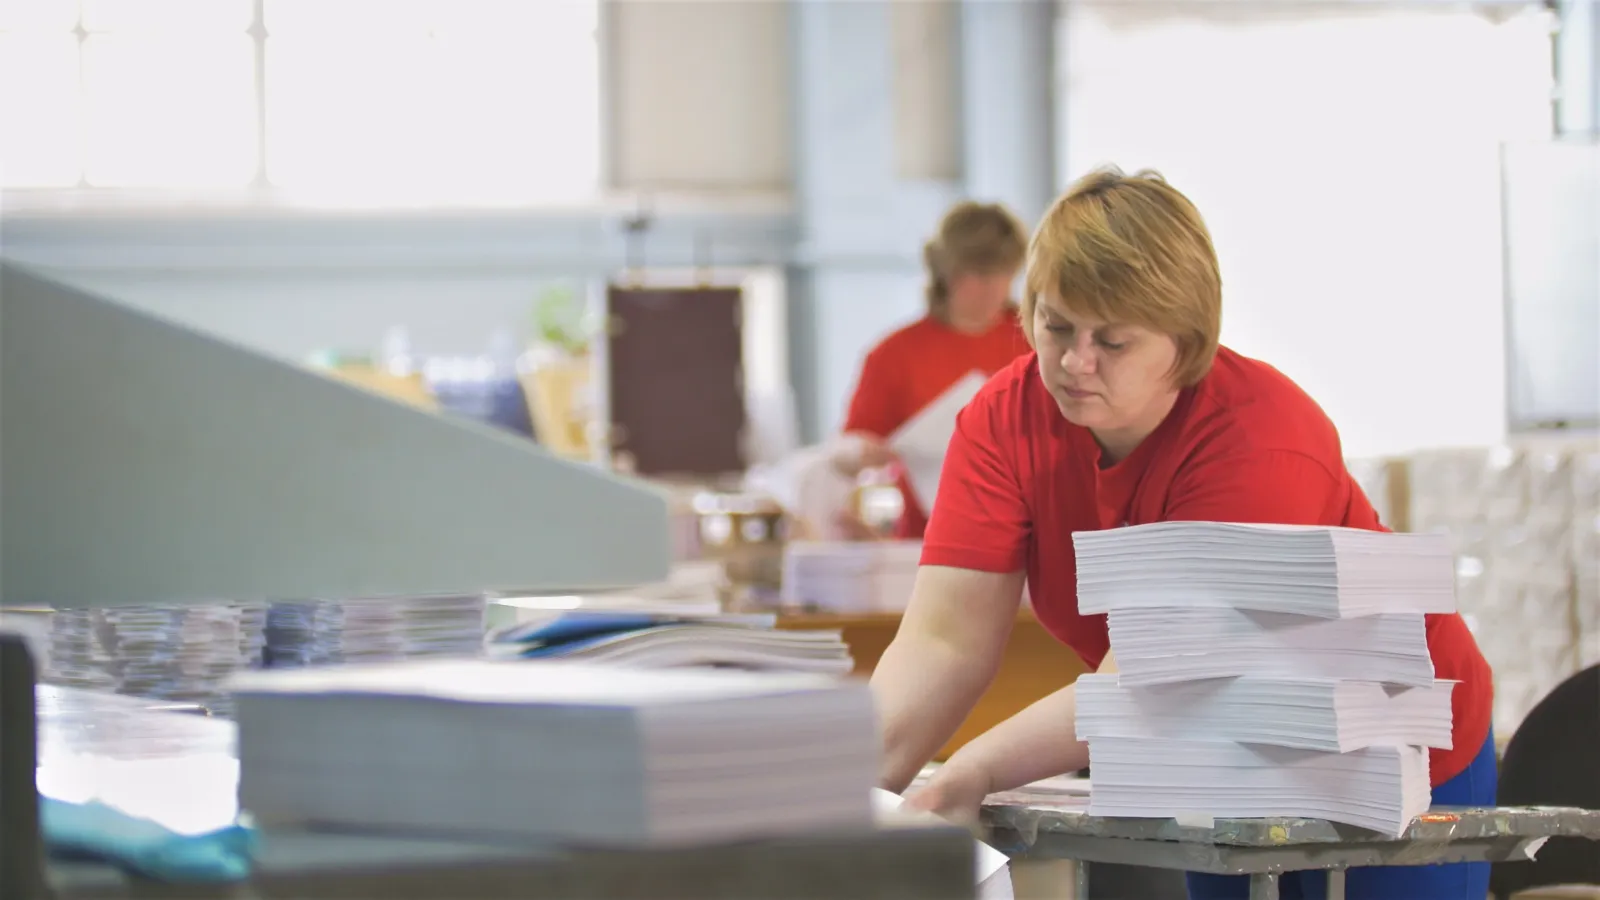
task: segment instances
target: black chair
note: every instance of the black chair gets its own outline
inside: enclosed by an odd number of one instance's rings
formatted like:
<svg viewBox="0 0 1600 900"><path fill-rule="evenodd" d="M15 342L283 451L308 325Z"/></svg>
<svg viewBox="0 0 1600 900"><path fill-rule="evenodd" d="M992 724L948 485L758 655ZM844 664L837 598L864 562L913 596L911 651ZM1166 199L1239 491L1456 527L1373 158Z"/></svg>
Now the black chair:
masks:
<svg viewBox="0 0 1600 900"><path fill-rule="evenodd" d="M39 821L40 804L36 784L37 752L36 675L31 655L22 636L0 632L0 896L8 900L25 900L45 896L43 868L44 854Z"/></svg>
<svg viewBox="0 0 1600 900"><path fill-rule="evenodd" d="M1514 734L1500 763L1497 802L1499 806L1561 806L1600 810L1600 664L1576 674L1555 689L1530 712ZM1491 892L1497 900L1505 900L1518 891L1552 885L1600 885L1600 852L1593 843L1581 839L1556 837L1546 842L1533 861L1498 863L1492 867Z"/></svg>

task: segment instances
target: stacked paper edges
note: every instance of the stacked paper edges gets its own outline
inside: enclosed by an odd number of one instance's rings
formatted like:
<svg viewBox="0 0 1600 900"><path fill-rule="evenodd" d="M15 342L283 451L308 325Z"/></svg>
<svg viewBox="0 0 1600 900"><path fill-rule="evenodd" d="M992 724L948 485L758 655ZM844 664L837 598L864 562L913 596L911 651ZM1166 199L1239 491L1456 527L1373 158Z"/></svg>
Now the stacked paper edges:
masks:
<svg viewBox="0 0 1600 900"><path fill-rule="evenodd" d="M871 696L866 685L821 675L679 669L653 670L565 661L441 661L250 672L236 679L240 805L262 823L333 827L368 832L426 833L553 841L567 845L660 846L738 840L838 827L869 829L873 818L869 794L878 773L878 740Z"/></svg>
<svg viewBox="0 0 1600 900"><path fill-rule="evenodd" d="M1452 556L1442 536L1327 528L1175 522L1075 534L1079 606L1083 614L1106 614L1118 674L1084 676L1078 683L1077 737L1089 743L1094 784L1089 811L1098 816L1199 818L1317 817L1398 836L1431 802L1427 749L1451 747L1451 682L1434 680L1423 616L1455 611Z"/></svg>

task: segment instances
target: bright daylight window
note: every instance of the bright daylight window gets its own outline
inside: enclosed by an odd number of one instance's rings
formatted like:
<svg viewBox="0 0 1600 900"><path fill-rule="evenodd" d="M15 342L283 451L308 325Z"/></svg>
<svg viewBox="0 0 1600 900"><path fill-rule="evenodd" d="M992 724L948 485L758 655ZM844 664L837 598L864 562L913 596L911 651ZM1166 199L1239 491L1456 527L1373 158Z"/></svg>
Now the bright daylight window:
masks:
<svg viewBox="0 0 1600 900"><path fill-rule="evenodd" d="M0 0L0 187L11 189L182 189L187 194L261 189L314 202L535 203L576 201L592 196L598 186L600 114L596 0Z"/></svg>

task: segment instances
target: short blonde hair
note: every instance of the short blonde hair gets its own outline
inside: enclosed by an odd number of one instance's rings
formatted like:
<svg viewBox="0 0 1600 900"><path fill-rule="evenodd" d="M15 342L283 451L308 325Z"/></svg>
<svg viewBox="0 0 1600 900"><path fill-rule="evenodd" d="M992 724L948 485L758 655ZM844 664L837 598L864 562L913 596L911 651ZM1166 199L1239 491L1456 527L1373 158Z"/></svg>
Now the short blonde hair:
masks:
<svg viewBox="0 0 1600 900"><path fill-rule="evenodd" d="M963 201L952 207L942 218L936 235L924 245L923 258L928 277L925 293L929 313L940 318L945 317L951 281L961 274L985 274L1017 271L1026 258L1028 237L1025 226L1003 205Z"/></svg>
<svg viewBox="0 0 1600 900"><path fill-rule="evenodd" d="M1221 324L1221 278L1210 234L1197 208L1158 173L1147 169L1130 176L1113 167L1095 171L1076 182L1049 208L1028 247L1025 294L1021 306L1025 334L1032 343L1032 320L1040 297L1054 292L1069 312L1089 315L1104 322L1140 325L1171 336L1178 345L1178 357L1171 374L1178 386L1191 386L1206 375L1217 351Z"/></svg>

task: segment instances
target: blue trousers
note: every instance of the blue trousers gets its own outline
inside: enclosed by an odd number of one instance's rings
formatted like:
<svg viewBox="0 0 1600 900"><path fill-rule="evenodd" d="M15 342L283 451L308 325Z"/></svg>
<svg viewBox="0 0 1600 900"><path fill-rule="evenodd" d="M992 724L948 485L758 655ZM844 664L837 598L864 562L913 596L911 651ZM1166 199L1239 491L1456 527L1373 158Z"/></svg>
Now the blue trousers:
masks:
<svg viewBox="0 0 1600 900"><path fill-rule="evenodd" d="M1354 868L1346 873L1345 900L1482 900L1488 893L1490 870L1489 863L1454 863L1437 865ZM1434 806L1493 806L1496 798L1497 764L1492 731L1475 759L1463 772L1432 790ZM1189 900L1248 900L1249 876L1229 876L1195 873L1186 873ZM1324 871L1299 871L1282 874L1279 882L1280 900L1327 900L1327 877Z"/></svg>

